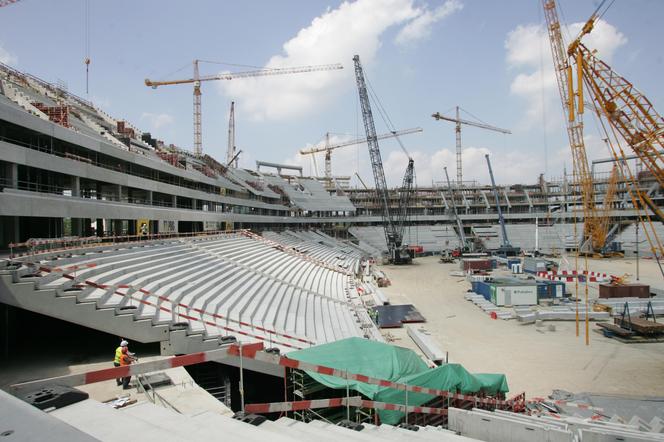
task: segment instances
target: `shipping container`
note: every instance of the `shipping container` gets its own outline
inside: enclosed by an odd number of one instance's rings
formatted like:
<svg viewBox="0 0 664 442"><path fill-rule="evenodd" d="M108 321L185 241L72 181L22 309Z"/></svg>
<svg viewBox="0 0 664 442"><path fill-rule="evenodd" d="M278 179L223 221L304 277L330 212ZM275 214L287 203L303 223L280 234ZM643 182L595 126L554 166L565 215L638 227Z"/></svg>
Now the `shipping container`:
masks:
<svg viewBox="0 0 664 442"><path fill-rule="evenodd" d="M540 272L544 272L555 269L556 265L554 262L545 259L539 258L529 257L525 257L523 263L523 271L534 274Z"/></svg>
<svg viewBox="0 0 664 442"><path fill-rule="evenodd" d="M495 283L491 285L491 302L497 306L535 305L538 305L537 288L536 284L497 284Z"/></svg>
<svg viewBox="0 0 664 442"><path fill-rule="evenodd" d="M461 270L465 271L484 270L491 270L492 267L491 260L486 258L465 258L460 261L460 266Z"/></svg>
<svg viewBox="0 0 664 442"><path fill-rule="evenodd" d="M650 298L650 286L642 284L599 284L599 298L624 298L629 297L646 298Z"/></svg>
<svg viewBox="0 0 664 442"><path fill-rule="evenodd" d="M537 290L538 300L543 299L562 298L565 294L565 286L564 282L560 281L551 281L543 280L541 281L537 281Z"/></svg>

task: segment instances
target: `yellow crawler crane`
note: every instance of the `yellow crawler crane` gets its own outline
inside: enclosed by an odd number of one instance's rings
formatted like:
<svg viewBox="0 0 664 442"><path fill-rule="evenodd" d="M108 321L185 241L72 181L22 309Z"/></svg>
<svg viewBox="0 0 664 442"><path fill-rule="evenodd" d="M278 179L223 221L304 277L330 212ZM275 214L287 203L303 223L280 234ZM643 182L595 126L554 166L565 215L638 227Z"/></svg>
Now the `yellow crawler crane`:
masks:
<svg viewBox="0 0 664 442"><path fill-rule="evenodd" d="M647 209L652 211L656 220L664 223L664 214L640 186L639 176L632 173L626 160L627 155L621 144L626 144L657 181L664 188L664 157L661 153L664 143L664 120L655 109L650 100L629 81L617 73L581 42L582 37L591 32L598 17L598 12L605 2L602 2L596 11L586 23L578 37L568 46L567 53L569 59L575 61L577 69L579 112L583 113L583 84L587 88L601 127L617 165L630 184L627 188L633 205L637 211L652 252L656 257L664 255L664 248L654 229L653 220ZM660 265L660 270L664 277L664 270Z"/></svg>
<svg viewBox="0 0 664 442"><path fill-rule="evenodd" d="M555 0L543 0L543 5L558 87L566 119L567 132L572 153L574 181L578 183L581 196L584 224L584 239L581 243L585 252L594 253L600 250L592 250L592 238L596 236L600 223L597 216L597 212L592 174L588 162L583 133L583 98L579 95L579 111L575 113L575 96L573 86L573 74L572 67L569 62L561 31L561 27L556 9Z"/></svg>
<svg viewBox="0 0 664 442"><path fill-rule="evenodd" d="M593 248L602 250L601 256L622 256L622 252L612 252L608 250L609 237L611 226L611 213L617 192L618 186L621 176L618 166L614 164L607 185L602 210L598 219L597 228L593 233L592 240Z"/></svg>

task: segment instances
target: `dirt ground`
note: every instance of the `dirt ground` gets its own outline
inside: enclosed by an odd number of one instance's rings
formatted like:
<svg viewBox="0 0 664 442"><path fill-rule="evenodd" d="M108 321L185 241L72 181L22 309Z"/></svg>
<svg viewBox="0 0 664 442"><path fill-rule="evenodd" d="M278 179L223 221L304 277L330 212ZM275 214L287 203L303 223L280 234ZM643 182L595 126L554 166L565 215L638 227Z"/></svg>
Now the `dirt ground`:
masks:
<svg viewBox="0 0 664 442"><path fill-rule="evenodd" d="M590 322L590 345L585 346L585 324L581 323L578 338L574 321L545 321L543 327L521 324L515 320L493 320L477 306L465 300L464 295L471 285L463 278L450 276L450 272L459 269L459 264L440 264L437 257L421 257L411 266L381 266L393 285L382 290L389 297L392 304L413 303L428 320L423 325L435 338L443 351L448 351L450 362L460 363L472 373L503 373L507 375L511 394L525 391L528 397L547 395L554 389L562 389L574 392L588 392L608 394L664 396L664 343L626 344L605 337L593 331L599 327ZM622 275L626 272L635 276L635 264L633 259L589 261L589 270ZM664 281L655 261L641 260L640 265L640 280L657 288L664 288ZM394 344L414 349L418 348L403 329L388 329L389 333L396 338ZM589 284L589 297L597 297L597 284ZM549 331L548 324L555 324L555 331Z"/></svg>

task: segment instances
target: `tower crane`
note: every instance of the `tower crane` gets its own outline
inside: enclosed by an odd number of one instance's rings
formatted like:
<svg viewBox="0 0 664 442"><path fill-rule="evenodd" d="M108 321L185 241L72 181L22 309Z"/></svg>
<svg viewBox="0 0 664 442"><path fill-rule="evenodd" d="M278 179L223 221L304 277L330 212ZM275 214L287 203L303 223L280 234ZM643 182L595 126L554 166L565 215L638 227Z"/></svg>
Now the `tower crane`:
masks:
<svg viewBox="0 0 664 442"><path fill-rule="evenodd" d="M330 181L332 177L331 166L331 154L332 150L344 147L365 143L367 142L367 137L342 142L333 144L329 144L329 133L327 133L325 144L306 149L303 149L298 152L302 155L315 155L316 153L325 152L325 178ZM377 140L386 139L414 133L423 132L422 128L417 127L409 129L388 132L377 136Z"/></svg>
<svg viewBox="0 0 664 442"><path fill-rule="evenodd" d="M264 76L271 76L311 72L344 69L341 64L334 64L307 66L286 68L262 69L244 72L226 73L218 74L214 75L200 76L199 71L199 63L206 61L197 59L193 61L193 78L185 79L162 81L154 81L149 79L145 79L145 85L155 89L160 86L184 84L193 84L193 110L194 132L194 153L197 157L202 155L201 90L201 83L206 81L227 80Z"/></svg>
<svg viewBox="0 0 664 442"><path fill-rule="evenodd" d="M504 218L501 207L497 188L495 183L495 179L493 173L489 156L487 153L485 156L491 181L494 196L500 224L502 237L502 245L494 252L499 256L507 257L510 256L519 256L522 250L518 247L512 246L509 241L506 229Z"/></svg>
<svg viewBox="0 0 664 442"><path fill-rule="evenodd" d="M397 218L395 219L390 211L390 199L383 166L372 112L362 66L358 54L353 57L355 73L366 136L366 140L369 150L376 190L376 194L382 209L381 213L388 253L388 260L394 264L408 264L412 262L412 256L403 244L403 231L408 207L399 207ZM414 161L410 157L402 185L400 196L400 204L407 203L406 196L412 191L414 167Z"/></svg>
<svg viewBox="0 0 664 442"><path fill-rule="evenodd" d="M454 122L456 126L456 160L457 184L461 188L463 178L462 173L462 156L461 133L461 124L493 131L505 134L511 134L511 131L486 124L463 119L460 118L460 107L456 105L456 118L447 117L437 112L431 116L438 121L442 120L452 122Z"/></svg>

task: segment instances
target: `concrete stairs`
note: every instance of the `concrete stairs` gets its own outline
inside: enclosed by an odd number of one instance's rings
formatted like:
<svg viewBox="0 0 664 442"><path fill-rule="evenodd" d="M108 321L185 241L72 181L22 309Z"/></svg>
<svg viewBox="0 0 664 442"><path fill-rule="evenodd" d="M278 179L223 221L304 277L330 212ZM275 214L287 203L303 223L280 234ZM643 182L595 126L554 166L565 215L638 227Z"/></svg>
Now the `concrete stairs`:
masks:
<svg viewBox="0 0 664 442"><path fill-rule="evenodd" d="M10 268L7 261L0 261L0 302L20 308L49 316L140 342L160 342L162 354L166 355L190 353L218 348L221 342L219 338L208 339L201 333L189 333L187 329L180 329L177 324L154 323L152 318L139 318L133 310L126 310L116 307L100 307L97 301L79 301L80 291L56 289L38 289L36 282L37 277L25 275L25 267L18 271Z"/></svg>
<svg viewBox="0 0 664 442"><path fill-rule="evenodd" d="M356 441L379 441L394 440L423 441L471 441L475 439L459 436L446 430L432 427L422 427L415 431L384 425L378 427L373 425L365 425L361 431L352 430L321 421L313 421L306 423L283 417L275 421L266 421L257 426L252 425L212 411L206 411L188 415L147 402L143 402L120 409L115 409L90 399L52 411L50 415L100 440L109 441L123 441L137 439L144 441L194 441L229 440L285 442L290 441L308 441L315 440L319 442Z"/></svg>

